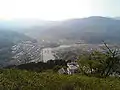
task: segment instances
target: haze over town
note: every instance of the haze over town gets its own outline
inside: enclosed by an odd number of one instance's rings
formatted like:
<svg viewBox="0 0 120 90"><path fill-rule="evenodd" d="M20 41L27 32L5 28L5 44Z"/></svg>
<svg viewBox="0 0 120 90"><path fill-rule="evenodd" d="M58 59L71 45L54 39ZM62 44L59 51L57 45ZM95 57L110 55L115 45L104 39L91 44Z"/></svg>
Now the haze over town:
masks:
<svg viewBox="0 0 120 90"><path fill-rule="evenodd" d="M119 13L120 5L120 0L0 0L0 90L62 90L104 90L120 90L120 36L120 11Z"/></svg>

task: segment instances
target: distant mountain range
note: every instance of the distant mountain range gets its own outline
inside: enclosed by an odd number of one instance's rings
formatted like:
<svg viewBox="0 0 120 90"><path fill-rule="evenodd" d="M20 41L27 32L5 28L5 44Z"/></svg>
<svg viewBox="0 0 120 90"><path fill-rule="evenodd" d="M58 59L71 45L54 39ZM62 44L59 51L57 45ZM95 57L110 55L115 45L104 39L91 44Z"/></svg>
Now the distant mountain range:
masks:
<svg viewBox="0 0 120 90"><path fill-rule="evenodd" d="M120 21L119 17L114 18L102 17L98 16L95 16L91 17L78 19L74 19L63 21L48 21L30 20L22 20L14 21L7 23L9 22L4 22L4 25L1 20L0 24L0 28L5 29L13 30L16 31L21 32L29 36L37 39L40 40L44 39L45 40L59 40L63 39L70 40L82 40L87 43L101 43L102 39L103 40L107 42L114 43L120 43L120 25Z"/></svg>
<svg viewBox="0 0 120 90"><path fill-rule="evenodd" d="M112 43L120 43L120 20L115 18L110 18L104 17L95 16L86 18L78 19L73 19L60 22L53 22L52 25L50 24L42 26L33 27L25 33L28 35L34 37L38 39L54 39L52 40L57 39L66 39L79 40L83 40L87 43L101 43L102 41L102 40Z"/></svg>

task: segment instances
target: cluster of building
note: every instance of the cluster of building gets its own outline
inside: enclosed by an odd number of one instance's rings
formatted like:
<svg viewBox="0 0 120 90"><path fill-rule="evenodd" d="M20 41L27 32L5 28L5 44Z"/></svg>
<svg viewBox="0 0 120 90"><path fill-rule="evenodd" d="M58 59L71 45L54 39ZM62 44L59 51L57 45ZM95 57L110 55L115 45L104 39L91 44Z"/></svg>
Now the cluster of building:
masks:
<svg viewBox="0 0 120 90"><path fill-rule="evenodd" d="M39 62L41 59L41 48L39 44L38 43L34 43L30 41L26 41L24 42L18 43L18 44L13 46L12 49L12 53L14 54L13 59L16 63L21 64L22 63L35 62Z"/></svg>
<svg viewBox="0 0 120 90"><path fill-rule="evenodd" d="M73 62L68 62L67 64L67 68L62 68L58 70L58 73L61 74L70 74L68 75L74 74L78 72L79 66L77 62L75 61L71 61Z"/></svg>

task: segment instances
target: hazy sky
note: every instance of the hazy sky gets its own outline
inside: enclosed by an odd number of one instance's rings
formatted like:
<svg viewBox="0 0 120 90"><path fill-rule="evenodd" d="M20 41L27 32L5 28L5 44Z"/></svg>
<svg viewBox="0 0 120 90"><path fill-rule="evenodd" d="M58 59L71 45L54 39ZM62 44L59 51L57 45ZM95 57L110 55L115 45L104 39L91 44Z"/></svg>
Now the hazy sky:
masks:
<svg viewBox="0 0 120 90"><path fill-rule="evenodd" d="M25 18L30 19L34 19L51 20L61 20L73 18L79 18L93 16L105 16L116 17L120 16L120 0L0 0L0 19L6 20L17 19L23 19Z"/></svg>

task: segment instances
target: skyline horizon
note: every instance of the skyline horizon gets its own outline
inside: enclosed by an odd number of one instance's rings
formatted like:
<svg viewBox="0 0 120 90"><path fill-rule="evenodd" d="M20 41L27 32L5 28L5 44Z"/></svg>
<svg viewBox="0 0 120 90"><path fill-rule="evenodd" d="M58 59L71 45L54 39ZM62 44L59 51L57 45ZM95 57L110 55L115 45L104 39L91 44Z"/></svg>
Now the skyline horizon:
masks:
<svg viewBox="0 0 120 90"><path fill-rule="evenodd" d="M118 17L120 16L120 12L118 12L118 10L120 7L119 2L120 4L120 0L0 0L0 19L5 20L23 19L35 19L53 21L60 21L69 19L74 18L82 18L92 16L97 16Z"/></svg>
<svg viewBox="0 0 120 90"><path fill-rule="evenodd" d="M115 18L120 18L120 16L104 16L96 15L94 16L95 15L91 16L79 17L69 18L61 20L49 20L36 18L18 18L6 20L7 19L0 19L0 21L25 21L23 20L28 21L30 20L31 22L32 20L35 21L44 21L42 22L47 21L52 21L50 22L55 21L59 21L57 22L61 21L59 22L64 21L78 19L82 19L86 18L97 17L110 18L117 19Z"/></svg>

